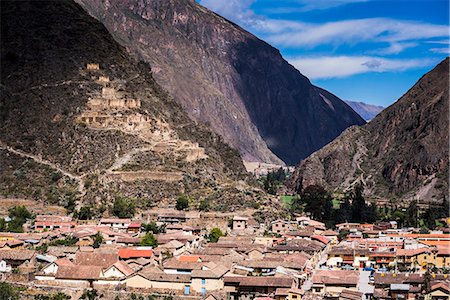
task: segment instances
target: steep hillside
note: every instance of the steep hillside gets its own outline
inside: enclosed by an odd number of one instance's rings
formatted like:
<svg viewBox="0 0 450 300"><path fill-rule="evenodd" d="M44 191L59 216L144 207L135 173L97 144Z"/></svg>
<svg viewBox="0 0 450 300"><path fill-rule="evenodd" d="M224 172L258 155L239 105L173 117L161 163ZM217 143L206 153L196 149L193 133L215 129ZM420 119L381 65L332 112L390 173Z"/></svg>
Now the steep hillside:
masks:
<svg viewBox="0 0 450 300"><path fill-rule="evenodd" d="M226 200L237 205L252 205L244 183L240 183L237 190L237 180L246 178L245 171L239 154L224 143L220 137L192 121L178 104L154 81L150 67L145 63L138 63L111 37L104 26L85 12L77 3L66 1L1 1L1 71L0 126L0 196L32 198L65 205L73 198L107 204L112 197L123 196L139 198L144 206L173 201L180 193L189 193L197 199L201 197L221 200L220 205Z"/></svg>
<svg viewBox="0 0 450 300"><path fill-rule="evenodd" d="M371 120L377 115L385 108L382 106L373 105L362 102L350 101L345 101L351 108L361 116L364 120L369 121Z"/></svg>
<svg viewBox="0 0 450 300"><path fill-rule="evenodd" d="M367 125L360 127L351 127L335 140L300 163L288 184L291 190L300 190L310 184L317 183L325 186L330 189L342 191L359 181L365 184L367 194L382 199L386 199L439 201L448 196L449 135L449 80L449 59L447 58L423 77L404 95L395 103L384 110Z"/></svg>
<svg viewBox="0 0 450 300"><path fill-rule="evenodd" d="M215 14L191 0L146 0L142 1L122 0L113 1L93 0L76 0L91 14L101 21L119 42L136 56L150 63L157 81L172 94L194 120L208 124L249 161L260 161L280 164L280 159L289 164L295 164L336 137L347 127L365 123L354 111L341 100L325 91L321 93L311 84L309 80L282 58L279 51L234 24Z"/></svg>

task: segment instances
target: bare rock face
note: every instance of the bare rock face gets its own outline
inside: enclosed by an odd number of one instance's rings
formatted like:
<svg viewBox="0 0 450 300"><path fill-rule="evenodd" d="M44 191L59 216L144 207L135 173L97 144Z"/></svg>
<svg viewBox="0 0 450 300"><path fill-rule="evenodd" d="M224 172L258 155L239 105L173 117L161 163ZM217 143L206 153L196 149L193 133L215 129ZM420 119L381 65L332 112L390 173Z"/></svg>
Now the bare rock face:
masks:
<svg viewBox="0 0 450 300"><path fill-rule="evenodd" d="M172 201L181 193L191 194L195 199L204 199L218 202L224 210L229 209L225 204L232 203L237 206L254 205L251 195L236 188L247 175L239 153L224 143L221 137L191 120L180 106L154 81L149 64L135 61L111 36L102 24L90 16L74 1L1 1L1 41L0 154L0 196L31 198L65 205L74 198L93 203L108 205L112 199L121 196L139 199L141 207L156 205L165 201Z"/></svg>
<svg viewBox="0 0 450 300"><path fill-rule="evenodd" d="M337 97L312 85L309 80L282 58L279 51L232 23L190 0L144 0L140 1L122 0L113 1L93 0L76 0L92 15L103 23L117 40L138 58L150 63L156 80L173 95L193 119L208 124L232 146L239 151L245 160L279 164L283 161L288 164L295 164L333 139L350 125L361 125L365 123L352 109Z"/></svg>
<svg viewBox="0 0 450 300"><path fill-rule="evenodd" d="M357 182L361 182L365 185L367 194L382 199L396 199L408 201L415 199L424 200L428 202L439 202L448 197L449 129L449 59L447 58L423 77L404 95L395 103L383 111L365 126L349 128L335 140L300 163L288 184L291 190L300 190L310 184L318 183L337 191L344 191Z"/></svg>

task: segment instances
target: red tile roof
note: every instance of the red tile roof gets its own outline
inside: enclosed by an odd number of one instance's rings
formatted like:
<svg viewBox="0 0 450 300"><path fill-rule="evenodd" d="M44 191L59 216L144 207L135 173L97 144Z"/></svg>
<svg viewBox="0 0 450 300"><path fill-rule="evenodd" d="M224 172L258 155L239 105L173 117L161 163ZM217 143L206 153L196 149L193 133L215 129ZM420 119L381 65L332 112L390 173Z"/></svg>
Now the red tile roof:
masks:
<svg viewBox="0 0 450 300"><path fill-rule="evenodd" d="M138 258L142 258L140 257L147 258L151 258L153 255L153 250L149 249L132 249L127 248L123 249L120 249L119 252L119 256L121 259Z"/></svg>
<svg viewBox="0 0 450 300"><path fill-rule="evenodd" d="M181 262L196 262L200 261L200 256L198 255L182 255L178 257L178 260Z"/></svg>

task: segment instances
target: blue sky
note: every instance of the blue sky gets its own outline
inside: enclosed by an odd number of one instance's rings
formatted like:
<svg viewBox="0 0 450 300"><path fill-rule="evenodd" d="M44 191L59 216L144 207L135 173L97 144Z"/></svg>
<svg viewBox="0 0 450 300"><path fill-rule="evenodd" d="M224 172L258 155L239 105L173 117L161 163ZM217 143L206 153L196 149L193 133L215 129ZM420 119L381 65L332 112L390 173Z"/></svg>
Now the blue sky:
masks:
<svg viewBox="0 0 450 300"><path fill-rule="evenodd" d="M386 106L394 102L410 88L419 78L447 56L449 52L449 0L264 0L198 0L202 5L233 21L280 50L285 59L310 78L313 83L326 89L345 100L352 100Z"/></svg>

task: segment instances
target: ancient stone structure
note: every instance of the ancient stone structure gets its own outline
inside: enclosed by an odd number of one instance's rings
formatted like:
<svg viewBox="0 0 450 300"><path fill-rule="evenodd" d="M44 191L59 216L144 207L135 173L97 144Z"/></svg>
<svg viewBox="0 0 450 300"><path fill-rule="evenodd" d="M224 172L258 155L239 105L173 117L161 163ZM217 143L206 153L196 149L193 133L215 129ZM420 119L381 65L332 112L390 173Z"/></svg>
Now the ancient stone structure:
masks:
<svg viewBox="0 0 450 300"><path fill-rule="evenodd" d="M88 63L86 67L88 71L89 70L99 70L100 68L98 63Z"/></svg>

